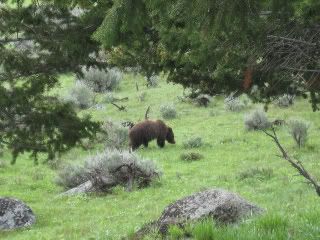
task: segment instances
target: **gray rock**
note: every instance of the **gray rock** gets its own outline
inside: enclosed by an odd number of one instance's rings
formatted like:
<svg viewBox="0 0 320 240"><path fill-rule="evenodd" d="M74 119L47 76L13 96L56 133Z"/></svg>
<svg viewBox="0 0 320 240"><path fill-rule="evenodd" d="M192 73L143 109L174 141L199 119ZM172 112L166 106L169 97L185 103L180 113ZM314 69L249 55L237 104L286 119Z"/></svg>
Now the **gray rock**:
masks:
<svg viewBox="0 0 320 240"><path fill-rule="evenodd" d="M19 200L10 198L2 197L0 197L0 230L6 230L30 226L35 223L36 218L32 211L26 204Z"/></svg>
<svg viewBox="0 0 320 240"><path fill-rule="evenodd" d="M246 217L263 212L263 209L247 201L236 194L222 189L212 189L194 194L178 200L165 208L161 216L156 223L157 227L161 233L166 233L168 226L172 224L181 225L188 221L196 221L204 218L211 217L217 222L222 224L235 223Z"/></svg>

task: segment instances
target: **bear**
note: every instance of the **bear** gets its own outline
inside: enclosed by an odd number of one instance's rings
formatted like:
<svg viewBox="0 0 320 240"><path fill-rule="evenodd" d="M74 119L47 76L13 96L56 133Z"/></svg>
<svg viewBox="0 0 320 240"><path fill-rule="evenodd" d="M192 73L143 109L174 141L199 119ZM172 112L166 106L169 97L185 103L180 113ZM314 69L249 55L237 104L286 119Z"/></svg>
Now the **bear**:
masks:
<svg viewBox="0 0 320 240"><path fill-rule="evenodd" d="M157 139L157 145L162 149L165 145L165 141L167 140L170 144L175 144L174 134L172 128L168 127L163 121L159 120L154 121L150 120L145 120L134 125L129 131L129 145L133 151L140 147L142 144L146 147L148 147L148 143L154 139Z"/></svg>

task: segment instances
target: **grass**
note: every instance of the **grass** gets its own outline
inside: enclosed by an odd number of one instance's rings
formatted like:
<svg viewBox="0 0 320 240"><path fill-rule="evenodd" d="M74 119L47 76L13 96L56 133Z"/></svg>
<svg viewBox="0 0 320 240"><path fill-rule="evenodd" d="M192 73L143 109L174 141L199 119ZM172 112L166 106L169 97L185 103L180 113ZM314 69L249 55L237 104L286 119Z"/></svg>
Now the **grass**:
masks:
<svg viewBox="0 0 320 240"><path fill-rule="evenodd" d="M0 239L118 239L131 233L150 221L157 219L168 204L182 197L207 188L223 188L237 193L267 210L267 214L236 226L213 228L212 233L218 235L213 239L320 239L320 218L319 199L312 188L284 161L276 156L278 151L271 139L258 131L247 132L244 128L244 114L258 106L253 106L240 112L225 111L223 98L216 97L215 104L204 109L191 104L180 102L177 97L183 90L181 86L169 84L162 80L158 88L147 88L141 76L127 75L120 85L120 89L115 92L116 97L129 97L129 101L120 103L127 106L127 112L120 112L110 104L104 104L105 108L100 109L92 108L80 112L79 114L91 114L94 119L101 120L111 119L116 121L129 120L136 122L144 119L144 114L148 106L152 106L148 117L152 119L161 118L160 106L169 102L175 105L177 112L177 118L164 121L175 130L176 145L166 144L164 149L159 149L153 141L148 148L142 148L137 151L140 155L154 160L164 173L160 182L145 189L137 189L130 193L119 187L113 190L113 194L105 195L78 196L66 198L56 198L63 189L53 183L57 171L42 163L36 166L27 154L18 158L16 165L10 165L10 155L6 150L0 158L0 162L5 162L4 167L0 167L0 195L14 197L25 201L34 211L37 217L37 223L32 228L16 231L0 232ZM318 136L320 127L319 113L313 113L308 102L303 100L297 100L295 105L287 109L271 106L268 114L270 118L288 119L290 117L302 117L313 124L310 130L308 143L299 150L285 127L278 128L278 133L281 141L290 153L301 160L312 173L320 179L319 168L320 140ZM185 150L182 142L192 136L200 136L205 144L196 149L204 158L191 164L180 160L180 156ZM77 148L62 156L61 162L81 162L88 156L102 150L103 146L96 146L93 150L85 151ZM70 74L61 77L61 85L52 94L64 94L72 84L73 78ZM135 85L137 80L140 92L147 92L147 101L139 101ZM281 230L271 230L281 224ZM180 232L176 229L171 230L178 236ZM245 176L245 180L240 180L239 176ZM203 227L209 231L208 225ZM101 94L98 99L104 99ZM267 168L267 172L260 171ZM148 239L155 239L150 235ZM272 173L270 178L268 173Z"/></svg>

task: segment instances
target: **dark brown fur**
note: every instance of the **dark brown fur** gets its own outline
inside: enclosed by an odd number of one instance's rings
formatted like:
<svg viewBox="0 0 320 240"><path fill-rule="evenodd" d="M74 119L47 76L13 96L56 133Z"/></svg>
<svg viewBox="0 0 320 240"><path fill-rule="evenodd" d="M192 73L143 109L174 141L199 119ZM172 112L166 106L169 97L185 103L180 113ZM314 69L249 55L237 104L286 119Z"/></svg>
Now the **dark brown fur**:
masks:
<svg viewBox="0 0 320 240"><path fill-rule="evenodd" d="M172 129L173 128L168 127L163 121L159 120L153 121L149 120L145 120L145 121L135 124L129 131L129 144L131 148L132 146L132 150L139 148L142 144L146 147L148 147L148 143L153 140L157 138L157 143L160 148L161 146L161 148L165 146L165 141L167 140L170 144L175 144L174 135Z"/></svg>

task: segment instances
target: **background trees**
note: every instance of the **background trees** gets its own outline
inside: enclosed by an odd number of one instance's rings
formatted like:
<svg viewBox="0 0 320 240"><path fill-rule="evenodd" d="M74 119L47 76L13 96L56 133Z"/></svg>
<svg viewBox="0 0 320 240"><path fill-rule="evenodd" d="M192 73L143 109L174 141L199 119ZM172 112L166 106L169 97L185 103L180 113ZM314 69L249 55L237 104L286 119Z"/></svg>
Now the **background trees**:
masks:
<svg viewBox="0 0 320 240"><path fill-rule="evenodd" d="M286 93L310 97L314 111L318 109L317 104L320 100L319 91L320 57L319 48L320 36L319 21L320 3L316 0L291 1L287 0L239 1L221 0L190 1L186 0L164 1L130 0L91 1L77 0L17 1L2 0L0 10L0 91L1 101L0 126L1 132L0 141L2 146L6 145L12 150L14 157L25 151L31 152L35 157L39 151L48 153L49 158L80 143L81 138L93 136L99 126L87 118L79 118L68 104L60 102L48 93L58 82L57 78L59 74L71 72L81 74L81 66L93 66L104 67L107 63L97 61L96 56L102 44L109 64L124 69L128 67L137 69L149 79L153 75L165 71L169 81L210 94L248 93L254 100L269 103L273 98Z"/></svg>
<svg viewBox="0 0 320 240"><path fill-rule="evenodd" d="M79 1L81 8L75 8L76 1L37 1L27 5L25 1L18 1L13 5L9 5L11 1L1 1L0 12L0 64L1 68L0 75L0 147L7 146L12 152L14 162L19 153L30 152L36 160L38 152L46 153L50 160L58 153L62 153L75 146L81 144L81 139L93 137L99 128L99 123L91 121L89 117L79 118L70 104L60 102L57 98L49 94L50 90L58 84L58 78L59 74L72 72L79 73L82 65L88 66L93 65L101 66L105 63L97 61L92 55L99 50L99 45L90 37L102 21L102 11L98 4L108 5L109 1L97 2L92 5L84 5Z"/></svg>
<svg viewBox="0 0 320 240"><path fill-rule="evenodd" d="M319 81L319 52L315 49L319 44L319 3L313 0L299 1L277 0L261 1L191 1L181 0L166 2L137 0L133 1L125 0L119 0L108 10L104 22L95 34L95 38L101 42L109 53L113 53L118 50L116 64L125 65L134 62L141 67L141 71L150 72L164 71L168 73L168 80L189 87L197 89L209 94L228 93L236 91L249 93L253 99L267 103L274 97L284 93L297 94L303 94L309 91L314 111L319 98L319 89L317 85ZM146 52L151 53L152 61L140 61L141 52L146 57ZM122 49L137 49L131 52Z"/></svg>

